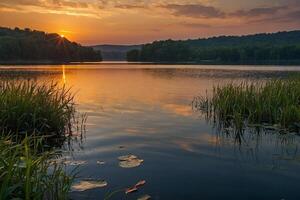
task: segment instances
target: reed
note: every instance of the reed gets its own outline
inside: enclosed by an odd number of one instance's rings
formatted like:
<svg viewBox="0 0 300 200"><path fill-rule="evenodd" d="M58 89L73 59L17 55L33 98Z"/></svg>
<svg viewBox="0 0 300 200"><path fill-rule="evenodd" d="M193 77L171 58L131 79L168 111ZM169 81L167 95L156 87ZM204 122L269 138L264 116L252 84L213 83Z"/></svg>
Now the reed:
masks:
<svg viewBox="0 0 300 200"><path fill-rule="evenodd" d="M39 84L33 81L4 80L0 80L0 131L6 133L24 135L29 134L53 136L59 137L72 133L72 125L75 120L75 116L74 97L70 90L63 87L65 86L59 87L57 83L43 84Z"/></svg>
<svg viewBox="0 0 300 200"><path fill-rule="evenodd" d="M212 95L210 97L209 95L196 97L193 103L194 107L200 110L206 114L206 117L215 122L220 122L224 127L232 126L237 129L240 130L247 126L269 126L285 131L299 131L300 126L300 81L299 77L293 77L286 79L275 79L264 82L244 82L237 84L231 83L224 86L214 86Z"/></svg>
<svg viewBox="0 0 300 200"><path fill-rule="evenodd" d="M47 200L61 200L68 199L68 194L75 174L73 172L69 174L66 173L63 164L50 162L50 159L56 158L59 155L52 151L39 153L38 146L38 140L26 137L19 143L14 143L10 137L3 136L0 140L0 199L6 200L11 199L40 200L42 199Z"/></svg>
<svg viewBox="0 0 300 200"><path fill-rule="evenodd" d="M73 94L63 86L61 87L56 83L39 83L32 81L28 81L12 79L0 80L0 134L0 168L0 199L6 200L11 199L40 200L61 200L68 199L68 194L75 175L73 172L67 175L64 163L49 162L61 155L54 151L52 146L61 146L68 135L72 135L72 131L76 129L75 125L83 131L86 118L84 114L81 121L75 117L76 112Z"/></svg>

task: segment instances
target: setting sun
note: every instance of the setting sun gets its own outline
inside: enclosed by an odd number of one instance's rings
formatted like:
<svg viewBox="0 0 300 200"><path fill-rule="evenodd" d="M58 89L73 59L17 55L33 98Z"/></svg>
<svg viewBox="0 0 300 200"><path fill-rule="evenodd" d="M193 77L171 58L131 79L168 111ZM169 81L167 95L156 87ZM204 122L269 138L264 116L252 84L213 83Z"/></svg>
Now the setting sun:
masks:
<svg viewBox="0 0 300 200"><path fill-rule="evenodd" d="M62 34L59 36L62 38L66 37Z"/></svg>

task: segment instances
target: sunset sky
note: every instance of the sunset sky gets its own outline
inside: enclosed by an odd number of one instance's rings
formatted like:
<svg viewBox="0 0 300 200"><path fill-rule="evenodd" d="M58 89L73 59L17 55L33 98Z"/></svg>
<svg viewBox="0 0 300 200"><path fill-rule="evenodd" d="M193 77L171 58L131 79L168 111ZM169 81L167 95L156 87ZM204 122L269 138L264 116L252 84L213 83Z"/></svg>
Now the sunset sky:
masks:
<svg viewBox="0 0 300 200"><path fill-rule="evenodd" d="M46 31L47 32L56 32L85 45L98 44L136 44L171 38L176 39L196 38L223 35L235 35L248 34L262 32L271 32L300 29L300 0L183 0L0 0L0 26L28 28Z"/></svg>

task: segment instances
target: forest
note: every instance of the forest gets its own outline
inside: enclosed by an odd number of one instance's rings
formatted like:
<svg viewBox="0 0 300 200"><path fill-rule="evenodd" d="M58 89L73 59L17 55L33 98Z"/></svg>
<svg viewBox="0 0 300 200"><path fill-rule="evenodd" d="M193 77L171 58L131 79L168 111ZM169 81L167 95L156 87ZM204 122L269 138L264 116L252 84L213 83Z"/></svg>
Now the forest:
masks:
<svg viewBox="0 0 300 200"><path fill-rule="evenodd" d="M300 31L291 31L289 32L267 33L242 36L223 36L200 39L173 41L175 40L156 41L150 44L146 44L142 46L141 50L136 49L127 52L127 60L130 61L153 62L162 62L175 63L179 62L194 63L221 64L269 64L278 64L282 63L289 64L300 64Z"/></svg>
<svg viewBox="0 0 300 200"><path fill-rule="evenodd" d="M94 61L102 61L101 51L96 51L90 47L85 47L75 42L71 42L66 38L59 35L55 33L46 33L41 31L31 30L27 28L23 30L18 28L13 29L0 27L0 62L4 63L8 62L71 62Z"/></svg>

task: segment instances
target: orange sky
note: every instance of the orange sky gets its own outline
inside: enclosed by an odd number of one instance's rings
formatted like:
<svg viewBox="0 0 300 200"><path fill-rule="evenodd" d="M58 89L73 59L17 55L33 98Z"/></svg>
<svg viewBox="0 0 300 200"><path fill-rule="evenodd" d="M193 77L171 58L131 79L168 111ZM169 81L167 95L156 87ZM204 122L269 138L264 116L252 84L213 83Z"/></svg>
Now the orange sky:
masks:
<svg viewBox="0 0 300 200"><path fill-rule="evenodd" d="M76 0L0 0L0 26L11 27L19 27L23 28L27 27L48 32L56 32L85 45L110 43L108 44L133 44L149 42L154 40L169 39L180 39L206 37L220 35L237 35L261 32L270 32L300 29L300 0L294 0L185 0Z"/></svg>

